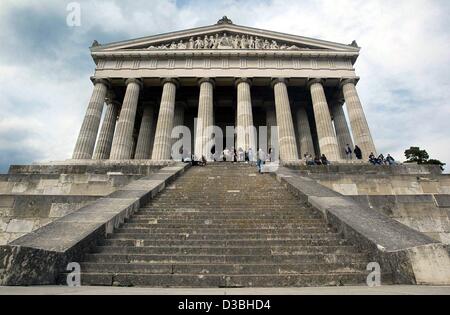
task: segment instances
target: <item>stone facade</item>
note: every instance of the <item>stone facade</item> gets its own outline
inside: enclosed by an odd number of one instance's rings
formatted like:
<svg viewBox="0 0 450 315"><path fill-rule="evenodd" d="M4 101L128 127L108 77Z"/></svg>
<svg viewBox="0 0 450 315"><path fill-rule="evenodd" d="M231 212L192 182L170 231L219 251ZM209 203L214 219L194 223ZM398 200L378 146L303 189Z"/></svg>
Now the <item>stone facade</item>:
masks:
<svg viewBox="0 0 450 315"><path fill-rule="evenodd" d="M180 125L188 127L192 136L192 152L199 158L204 155L209 161L216 157L207 144L212 140L206 131L219 119L224 126L232 126L236 128L235 142L229 149L253 150L275 148L281 161L295 161L307 153L314 156L324 154L333 162L345 159L345 145L355 143L363 150L364 161L371 153L376 151L356 87L358 80L353 66L361 49L354 43L346 45L236 25L226 18L215 25L104 45L96 44L90 49L97 66L93 77L94 89L73 155L74 160L98 159L107 160L151 159L157 161L173 159L172 128ZM278 139L275 133L266 140L259 128L274 125L278 127ZM108 99L103 127L100 125L103 103ZM175 114L175 106L183 102L183 115ZM342 99L346 101L350 127L345 117ZM216 147L230 146L225 140Z"/></svg>

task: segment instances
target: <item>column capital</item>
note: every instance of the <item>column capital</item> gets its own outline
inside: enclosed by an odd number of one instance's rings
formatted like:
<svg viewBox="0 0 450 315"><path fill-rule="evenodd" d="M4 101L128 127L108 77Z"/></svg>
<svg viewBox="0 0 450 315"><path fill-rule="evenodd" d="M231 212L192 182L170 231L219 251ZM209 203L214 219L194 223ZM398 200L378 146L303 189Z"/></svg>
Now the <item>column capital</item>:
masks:
<svg viewBox="0 0 450 315"><path fill-rule="evenodd" d="M106 78L99 78L91 77L91 81L94 85L99 84L104 84L109 90L112 86L110 79Z"/></svg>
<svg viewBox="0 0 450 315"><path fill-rule="evenodd" d="M282 83L287 84L288 80L289 79L283 78L272 78L271 83L272 88L274 88L275 85L279 83Z"/></svg>
<svg viewBox="0 0 450 315"><path fill-rule="evenodd" d="M197 82L199 86L203 83L207 82L212 84L215 89L215 80L211 78L207 77L203 78L200 78Z"/></svg>
<svg viewBox="0 0 450 315"><path fill-rule="evenodd" d="M344 85L348 84L352 84L356 85L357 83L357 79L353 78L349 78L345 79L341 79L341 80L339 85L341 89Z"/></svg>
<svg viewBox="0 0 450 315"><path fill-rule="evenodd" d="M235 84L236 88L240 83L246 83L250 85L251 86L253 82L252 79L246 78L247 77L243 77L241 78L236 78L235 80Z"/></svg>
<svg viewBox="0 0 450 315"><path fill-rule="evenodd" d="M308 89L314 84L318 83L322 85L323 87L324 85L324 79L316 78L312 78L314 79L309 79L307 83L307 87Z"/></svg>
<svg viewBox="0 0 450 315"><path fill-rule="evenodd" d="M162 80L161 78L161 83L163 86L167 83L171 83L175 85L177 89L178 88L180 87L180 81L176 78L163 78Z"/></svg>
<svg viewBox="0 0 450 315"><path fill-rule="evenodd" d="M143 80L138 78L130 78L125 81L126 86L127 86L131 83L135 83L139 85L142 90L143 86Z"/></svg>

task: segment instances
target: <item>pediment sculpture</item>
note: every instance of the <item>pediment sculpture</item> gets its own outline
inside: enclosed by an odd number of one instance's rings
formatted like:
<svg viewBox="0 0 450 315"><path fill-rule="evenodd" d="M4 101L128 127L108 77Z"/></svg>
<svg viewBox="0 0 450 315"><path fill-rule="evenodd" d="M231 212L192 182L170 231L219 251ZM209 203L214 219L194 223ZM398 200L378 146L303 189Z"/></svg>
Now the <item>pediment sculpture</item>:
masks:
<svg viewBox="0 0 450 315"><path fill-rule="evenodd" d="M257 36L246 35L242 34L230 35L226 33L193 37L184 40L182 39L177 42L175 41L168 43L163 43L159 45L146 48L152 50L164 49L173 50L185 50L214 49L234 49L257 50L300 50L298 46L285 43L281 44L274 40L270 40L266 38L261 38Z"/></svg>

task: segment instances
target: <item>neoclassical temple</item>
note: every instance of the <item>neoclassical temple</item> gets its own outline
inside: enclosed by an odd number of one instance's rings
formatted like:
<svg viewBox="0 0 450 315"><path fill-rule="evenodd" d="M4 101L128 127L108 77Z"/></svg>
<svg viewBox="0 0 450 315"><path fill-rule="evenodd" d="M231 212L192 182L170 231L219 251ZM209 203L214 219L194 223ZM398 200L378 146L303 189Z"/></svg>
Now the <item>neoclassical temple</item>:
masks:
<svg viewBox="0 0 450 315"><path fill-rule="evenodd" d="M204 131L213 124L224 130L228 127L257 128L255 138L242 131L232 135L233 139L223 138L224 142L232 140L236 148L255 149L263 144L269 147L276 143L281 161L296 161L307 153L314 155L325 154L331 162L345 159L345 148L347 144L360 146L365 159L376 150L356 87L359 79L354 68L360 49L355 41L348 45L237 25L225 17L214 25L136 39L101 45L96 40L90 50L97 67L92 80L94 87L73 155L74 160L168 160L172 159L173 127L185 125L192 133L192 150L197 155L205 154L205 142L209 140ZM266 125L269 129L267 138L260 137L258 130ZM277 133L271 132L273 126L277 127ZM349 123L346 118L344 106L347 111Z"/></svg>

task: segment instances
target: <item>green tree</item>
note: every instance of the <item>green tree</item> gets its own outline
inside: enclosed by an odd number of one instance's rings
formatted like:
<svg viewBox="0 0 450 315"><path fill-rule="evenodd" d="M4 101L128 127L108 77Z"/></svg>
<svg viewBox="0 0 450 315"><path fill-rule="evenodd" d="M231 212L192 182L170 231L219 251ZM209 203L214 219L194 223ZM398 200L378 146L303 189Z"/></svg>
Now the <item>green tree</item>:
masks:
<svg viewBox="0 0 450 315"><path fill-rule="evenodd" d="M446 164L438 160L434 159L430 159L430 157L426 150L422 150L418 147L412 147L404 152L407 159L408 160L404 163L416 163L420 165L439 165L443 171Z"/></svg>
<svg viewBox="0 0 450 315"><path fill-rule="evenodd" d="M404 152L407 159L406 163L415 163L422 164L427 161L429 157L428 153L424 150L422 150L418 147L412 147Z"/></svg>

